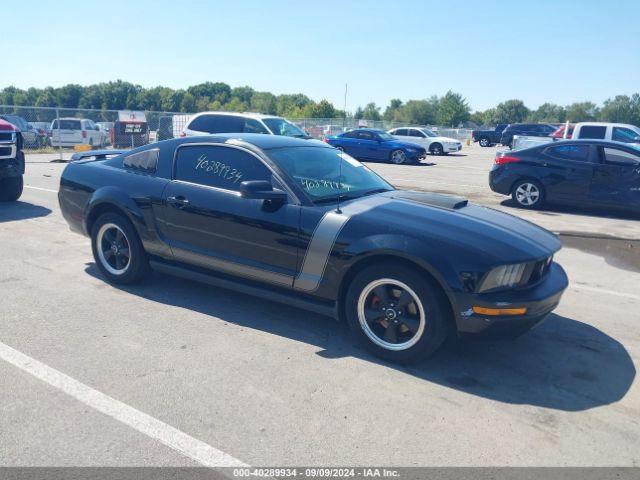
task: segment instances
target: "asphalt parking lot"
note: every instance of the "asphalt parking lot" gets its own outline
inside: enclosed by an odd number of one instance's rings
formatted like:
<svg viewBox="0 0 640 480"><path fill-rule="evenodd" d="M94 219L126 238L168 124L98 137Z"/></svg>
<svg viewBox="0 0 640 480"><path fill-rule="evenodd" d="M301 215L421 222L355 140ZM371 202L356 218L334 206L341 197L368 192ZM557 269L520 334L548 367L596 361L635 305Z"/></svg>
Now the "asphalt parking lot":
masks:
<svg viewBox="0 0 640 480"><path fill-rule="evenodd" d="M555 208L537 212L520 211L487 187L487 175L496 149L470 146L457 155L430 158L420 166L368 165L397 186L451 193L523 217L562 235L565 247L556 257L572 281L558 309L539 328L512 342L465 342L447 347L426 363L405 368L377 360L351 342L344 324L290 307L156 274L142 285L124 288L105 284L94 264L88 239L70 232L59 211L56 192L64 163L49 163L56 155L28 155L24 194L18 203L0 204L0 244L4 253L0 276L3 298L0 314L0 461L3 466L170 466L244 463L253 465L522 466L640 466L640 390L635 376L640 360L640 218L618 213Z"/></svg>

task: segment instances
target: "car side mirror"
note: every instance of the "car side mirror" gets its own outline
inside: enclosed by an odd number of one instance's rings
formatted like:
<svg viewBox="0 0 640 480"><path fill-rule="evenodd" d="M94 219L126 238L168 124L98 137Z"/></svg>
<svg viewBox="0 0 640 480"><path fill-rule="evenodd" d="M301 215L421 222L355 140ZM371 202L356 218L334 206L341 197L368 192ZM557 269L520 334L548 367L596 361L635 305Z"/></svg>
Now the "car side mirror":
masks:
<svg viewBox="0 0 640 480"><path fill-rule="evenodd" d="M288 197L287 196L286 192L278 189L274 189L270 182L262 180L254 180L252 181L243 181L240 185L240 193L243 198L269 200L278 203L286 203Z"/></svg>

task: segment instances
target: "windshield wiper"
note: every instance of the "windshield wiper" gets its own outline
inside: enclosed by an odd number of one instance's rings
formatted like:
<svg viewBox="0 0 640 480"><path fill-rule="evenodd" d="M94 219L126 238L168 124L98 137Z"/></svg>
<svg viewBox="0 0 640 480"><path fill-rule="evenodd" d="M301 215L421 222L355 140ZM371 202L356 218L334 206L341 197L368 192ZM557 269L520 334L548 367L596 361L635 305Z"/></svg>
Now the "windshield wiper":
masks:
<svg viewBox="0 0 640 480"><path fill-rule="evenodd" d="M339 201L351 200L360 197L360 195L336 195L334 196L325 197L317 199L316 200L315 198L314 203L318 204L323 203L331 203Z"/></svg>
<svg viewBox="0 0 640 480"><path fill-rule="evenodd" d="M390 189L382 188L379 188L375 189L367 191L360 196L366 196L381 193L391 191Z"/></svg>

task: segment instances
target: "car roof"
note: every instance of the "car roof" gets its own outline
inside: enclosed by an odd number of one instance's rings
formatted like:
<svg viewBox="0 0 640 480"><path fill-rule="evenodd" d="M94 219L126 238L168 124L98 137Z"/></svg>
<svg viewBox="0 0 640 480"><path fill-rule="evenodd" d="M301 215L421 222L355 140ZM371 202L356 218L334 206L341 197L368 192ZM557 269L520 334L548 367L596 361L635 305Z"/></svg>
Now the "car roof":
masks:
<svg viewBox="0 0 640 480"><path fill-rule="evenodd" d="M609 122L598 122L592 121L594 122L588 121L590 122L580 122L576 123L576 125L583 126L603 126L624 127L629 127L638 128L637 126L630 124L619 123Z"/></svg>
<svg viewBox="0 0 640 480"><path fill-rule="evenodd" d="M259 119L272 118L283 118L276 115L263 114L254 112L236 112L214 111L206 111L204 112L200 112L192 116L190 120L192 120L198 117L206 115L221 115L242 117L249 118Z"/></svg>
<svg viewBox="0 0 640 480"><path fill-rule="evenodd" d="M386 133L386 131L380 129L366 128L357 128L345 133L360 132L365 132L378 133L382 132Z"/></svg>
<svg viewBox="0 0 640 480"><path fill-rule="evenodd" d="M251 133L223 133L218 134L194 136L168 140L165 142L175 142L176 146L188 143L206 143L210 142L217 143L228 143L243 142L254 146L262 150L292 147L314 147L333 148L332 146L318 140L312 139L306 139L276 135L259 134Z"/></svg>
<svg viewBox="0 0 640 480"><path fill-rule="evenodd" d="M602 146L607 146L624 147L629 148L635 151L640 149L639 147L632 144L617 141L597 139L560 139L562 140L551 141L542 145L531 147L534 148L547 147L555 145L571 145L590 144Z"/></svg>

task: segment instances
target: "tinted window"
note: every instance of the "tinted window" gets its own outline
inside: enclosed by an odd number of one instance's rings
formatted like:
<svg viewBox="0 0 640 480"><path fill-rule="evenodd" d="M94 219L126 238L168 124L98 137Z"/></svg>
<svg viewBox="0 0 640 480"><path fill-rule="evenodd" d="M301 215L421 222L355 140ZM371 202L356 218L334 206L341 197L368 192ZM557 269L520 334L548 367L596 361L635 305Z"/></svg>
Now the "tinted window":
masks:
<svg viewBox="0 0 640 480"><path fill-rule="evenodd" d="M563 145L561 146L552 147L547 150L548 154L556 158L564 159L569 160L576 161L589 162L590 145Z"/></svg>
<svg viewBox="0 0 640 480"><path fill-rule="evenodd" d="M410 131L409 129L410 136L414 137L423 138L426 136L421 132L420 131L415 129L411 129Z"/></svg>
<svg viewBox="0 0 640 480"><path fill-rule="evenodd" d="M640 155L629 152L623 150L612 148L604 148L604 153L605 161L609 163L619 164L638 165L640 162Z"/></svg>
<svg viewBox="0 0 640 480"><path fill-rule="evenodd" d="M254 119L245 119L244 132L248 133L252 133L267 134L269 133L263 125L258 121Z"/></svg>
<svg viewBox="0 0 640 480"><path fill-rule="evenodd" d="M640 135L634 131L628 128L620 127L613 127L612 140L617 141L628 143L640 143Z"/></svg>
<svg viewBox="0 0 640 480"><path fill-rule="evenodd" d="M392 135L401 136L407 136L408 132L407 129L396 129L392 134Z"/></svg>
<svg viewBox="0 0 640 480"><path fill-rule="evenodd" d="M200 132L212 133L241 133L244 129L244 118L238 116L224 115L203 115L196 118L189 124L188 129Z"/></svg>
<svg viewBox="0 0 640 480"><path fill-rule="evenodd" d="M357 133L357 137L358 139L367 140L374 140L374 135L370 132L365 131L361 131Z"/></svg>
<svg viewBox="0 0 640 480"><path fill-rule="evenodd" d="M12 124L18 128L23 131L27 130L27 124L25 120L20 117L12 115L7 115L2 117L3 118L8 122Z"/></svg>
<svg viewBox="0 0 640 480"><path fill-rule="evenodd" d="M580 128L579 138L596 139L604 139L606 134L606 126L584 126Z"/></svg>
<svg viewBox="0 0 640 480"><path fill-rule="evenodd" d="M78 120L72 120L62 119L64 120L60 120L60 129L67 130L81 130L80 125L81 122ZM52 125L52 129L58 129L58 120L54 120Z"/></svg>
<svg viewBox="0 0 640 480"><path fill-rule="evenodd" d="M244 151L235 148L218 146L186 146L178 149L175 167L175 179L203 185L239 191L241 181L258 180L271 181L271 172L262 162L252 155Z"/></svg>
<svg viewBox="0 0 640 480"><path fill-rule="evenodd" d="M290 122L278 117L273 117L271 118L264 118L263 121L271 131L271 132L276 135L298 137L307 137L306 133L304 132L298 127Z"/></svg>
<svg viewBox="0 0 640 480"><path fill-rule="evenodd" d="M125 168L136 170L148 173L155 173L157 167L157 163L159 151L158 149L152 149L125 156L123 163Z"/></svg>
<svg viewBox="0 0 640 480"><path fill-rule="evenodd" d="M356 131L352 131L344 134L341 136L348 138L358 138L358 133L360 133Z"/></svg>

